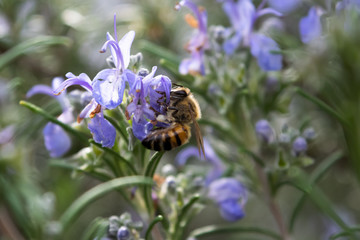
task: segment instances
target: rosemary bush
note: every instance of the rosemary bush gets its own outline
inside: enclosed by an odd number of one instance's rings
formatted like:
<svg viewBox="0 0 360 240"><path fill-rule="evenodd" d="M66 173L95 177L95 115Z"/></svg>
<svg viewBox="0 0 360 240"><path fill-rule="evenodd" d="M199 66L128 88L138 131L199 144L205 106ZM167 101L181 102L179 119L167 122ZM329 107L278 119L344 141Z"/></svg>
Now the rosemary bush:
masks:
<svg viewBox="0 0 360 240"><path fill-rule="evenodd" d="M108 240L167 239L172 240L217 239L221 237L228 239L360 239L360 190L360 133L358 124L360 95L359 40L360 2L353 0L285 0L227 0L209 1L183 0L179 2L166 0L134 1L34 1L2 0L0 4L0 194L0 239L89 239ZM185 99L188 107L182 110L178 104ZM202 116L196 110L198 101Z"/></svg>

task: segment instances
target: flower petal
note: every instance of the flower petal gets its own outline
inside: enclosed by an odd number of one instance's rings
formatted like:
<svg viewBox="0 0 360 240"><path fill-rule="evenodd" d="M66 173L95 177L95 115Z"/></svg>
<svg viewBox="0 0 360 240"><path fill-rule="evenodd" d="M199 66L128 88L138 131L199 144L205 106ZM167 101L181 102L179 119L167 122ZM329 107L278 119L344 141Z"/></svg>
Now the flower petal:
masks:
<svg viewBox="0 0 360 240"><path fill-rule="evenodd" d="M113 109L117 107L122 102L124 93L125 85L126 78L121 75L119 77L117 69L105 69L98 73L95 77L93 81L93 96L98 103L105 107L109 109Z"/></svg>
<svg viewBox="0 0 360 240"><path fill-rule="evenodd" d="M198 158L199 156L199 149L198 151L197 147L187 147L179 152L176 156L175 161L178 165L182 166L186 164L187 160L192 157L194 157Z"/></svg>
<svg viewBox="0 0 360 240"><path fill-rule="evenodd" d="M52 97L56 97L53 92L53 89L49 86L41 84L33 86L28 92L27 91L26 98L29 98L37 94L44 94Z"/></svg>
<svg viewBox="0 0 360 240"><path fill-rule="evenodd" d="M123 70L127 68L130 62L130 49L135 36L135 32L133 31L129 31L128 33L124 35L122 39L119 41L119 45L123 58L124 66L122 66L123 68Z"/></svg>
<svg viewBox="0 0 360 240"><path fill-rule="evenodd" d="M224 42L223 47L224 50L227 55L232 55L235 51L240 45L242 39L242 35L240 31L236 32L234 36L233 36L229 39L228 39Z"/></svg>
<svg viewBox="0 0 360 240"><path fill-rule="evenodd" d="M141 141L147 136L153 127L153 125L144 119L142 117L139 122L137 122L133 120L132 124L133 132L134 136L140 140Z"/></svg>
<svg viewBox="0 0 360 240"><path fill-rule="evenodd" d="M85 107L80 113L78 117L78 122L79 122L83 119L89 117L91 112L94 111L98 104L93 97L92 99L89 103L89 104L85 106Z"/></svg>
<svg viewBox="0 0 360 240"><path fill-rule="evenodd" d="M196 75L198 74L205 75L205 68L203 62L203 51L198 51L200 52L194 51L196 52L192 52L192 54L191 58L186 59L182 60L182 61L179 66L179 72L184 75L187 74Z"/></svg>
<svg viewBox="0 0 360 240"><path fill-rule="evenodd" d="M102 144L103 147L107 147L109 148L113 147L114 143L115 143L116 131L114 127L100 114L96 114L94 118L92 118L88 125L88 127L92 134L95 142Z"/></svg>
<svg viewBox="0 0 360 240"><path fill-rule="evenodd" d="M262 34L252 34L250 41L251 52L253 56L258 59L257 60L259 65L263 71L274 71L281 70L282 68L282 55L275 53L272 52L275 51L280 51L280 50L276 42L272 39Z"/></svg>
<svg viewBox="0 0 360 240"><path fill-rule="evenodd" d="M237 179L233 178L222 178L212 182L209 186L209 191L208 196L216 202L219 203L223 202L227 200L246 200L247 196L246 190L245 188Z"/></svg>
<svg viewBox="0 0 360 240"><path fill-rule="evenodd" d="M64 155L70 148L71 146L71 142L70 138L67 134L61 127L57 125L52 123L48 123L45 127L43 131L45 145L47 150L49 151L51 157L60 157Z"/></svg>
<svg viewBox="0 0 360 240"><path fill-rule="evenodd" d="M92 92L91 80L90 79L85 73L83 73L79 75L80 76L70 78L61 83L55 90L54 88L53 94L58 95L63 91L69 87L75 85L79 85L83 87L85 89L90 92ZM73 76L73 74L72 73L68 73L67 76Z"/></svg>
<svg viewBox="0 0 360 240"><path fill-rule="evenodd" d="M304 43L308 43L313 40L321 36L322 31L322 27L320 19L321 14L321 10L315 7L311 7L309 11L307 16L302 18L299 23L299 29L301 37L302 42Z"/></svg>
<svg viewBox="0 0 360 240"><path fill-rule="evenodd" d="M281 0L269 0L269 5L276 10L283 13L288 13L294 10L301 4L301 0L285 0L287 1Z"/></svg>
<svg viewBox="0 0 360 240"><path fill-rule="evenodd" d="M219 204L220 212L223 218L228 221L232 222L237 221L243 218L245 215L243 208L236 200L227 200L223 202L222 202Z"/></svg>

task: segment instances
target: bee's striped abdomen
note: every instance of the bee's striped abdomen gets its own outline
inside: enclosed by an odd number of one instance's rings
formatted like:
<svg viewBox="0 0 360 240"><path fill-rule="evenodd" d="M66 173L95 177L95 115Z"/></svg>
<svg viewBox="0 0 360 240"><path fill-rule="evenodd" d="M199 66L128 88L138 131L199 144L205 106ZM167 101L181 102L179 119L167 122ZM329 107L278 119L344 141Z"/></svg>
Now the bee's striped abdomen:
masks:
<svg viewBox="0 0 360 240"><path fill-rule="evenodd" d="M191 135L190 131L190 127L187 125L178 124L174 124L173 126L163 129L158 129L153 131L144 139L143 139L142 143L146 148L158 151L170 150L174 148L182 145L186 143L190 137Z"/></svg>

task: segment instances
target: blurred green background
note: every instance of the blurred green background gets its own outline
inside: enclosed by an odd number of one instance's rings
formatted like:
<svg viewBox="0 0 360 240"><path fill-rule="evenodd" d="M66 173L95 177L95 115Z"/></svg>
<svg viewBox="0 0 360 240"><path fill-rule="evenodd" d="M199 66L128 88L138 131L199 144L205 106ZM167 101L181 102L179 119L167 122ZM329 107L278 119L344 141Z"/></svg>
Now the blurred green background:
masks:
<svg viewBox="0 0 360 240"><path fill-rule="evenodd" d="M0 139L0 240L11 234L17 240L29 232L38 239L49 239L52 231L57 231L55 221L77 196L99 182L80 174L73 174L69 171L49 165L49 156L44 146L41 132L47 121L19 105L19 101L25 99L26 92L36 84L50 84L53 77L62 76L71 71L76 75L85 72L92 78L97 72L105 67L107 54L100 54L99 50L104 42L106 31L113 33L113 17L116 12L117 19L117 31L119 37L131 29L137 31L131 54L141 51L144 55L144 65L149 68L159 64L159 57L141 49L145 40L169 49L180 57L186 55L183 47L191 31L183 19L184 14L174 11L175 1L165 0L109 0L105 1L99 0L48 0L0 0L0 130L13 125L14 135L7 141ZM342 116L349 119L351 125L345 127L305 99L293 94L288 112L283 116L297 127L305 112L318 134L309 151L309 155L320 161L330 153L338 149L349 150L350 154L343 158L320 180L319 185L334 204L336 211L340 212L344 220L354 224L360 222L360 196L359 183L351 168L359 166L359 147L358 114L350 114L359 112L360 94L358 85L360 77L359 67L360 51L358 44L360 30L352 29L353 35L337 31L331 32L331 49L336 52L344 53L336 63L343 67L334 74L328 74L330 53L326 51L321 52L315 56L311 54L300 59L290 59L301 79L297 84L317 95L323 100L341 111ZM78 239L84 230L95 217L100 216L120 215L124 211L130 211L135 219L139 219L138 213L133 212L130 206L126 205L119 194L113 193L92 204L81 216L64 239ZM326 232L336 227L334 223L317 211L315 206L308 200L295 226L294 239L322 239ZM251 194L246 209L246 217L236 224L244 226L261 226L276 229L276 225L265 204ZM286 222L290 221L290 213L301 194L293 189L284 186L277 197ZM215 206L210 206L201 212L191 223L188 231L210 224L225 223L219 215ZM229 26L228 21L217 2L204 0L199 2L207 8L210 24ZM57 102L47 96L38 95L32 98L31 102L42 107L53 115L59 114L61 110ZM289 24L289 31L297 35L296 25ZM165 157L171 162L175 153L170 153ZM75 145L69 155L75 153L80 147ZM234 235L225 239L240 239ZM313 78L322 79L314 84ZM166 73L165 69L160 69L158 73ZM219 239L215 236L207 239ZM281 43L286 47L287 42Z"/></svg>

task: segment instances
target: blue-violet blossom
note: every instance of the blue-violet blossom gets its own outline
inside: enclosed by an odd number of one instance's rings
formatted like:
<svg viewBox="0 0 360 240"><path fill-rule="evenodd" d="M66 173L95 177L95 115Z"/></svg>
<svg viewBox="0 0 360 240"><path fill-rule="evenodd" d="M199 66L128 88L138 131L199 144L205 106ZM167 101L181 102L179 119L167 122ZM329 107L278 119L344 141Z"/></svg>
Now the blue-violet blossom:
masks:
<svg viewBox="0 0 360 240"><path fill-rule="evenodd" d="M241 219L245 216L244 209L243 211L244 206L247 201L247 190L237 179L233 178L221 178L214 181L210 184L209 189L208 196L219 206L222 217L228 221L236 221Z"/></svg>
<svg viewBox="0 0 360 240"><path fill-rule="evenodd" d="M132 124L134 136L140 140L143 140L156 123L155 122L157 114L166 114L167 108L170 102L171 80L167 76L159 75L154 77L157 67L153 67L151 73L145 75L140 71L136 76L134 75L128 78L130 89L129 93L132 97L132 101L126 108L129 120L133 116Z"/></svg>
<svg viewBox="0 0 360 240"><path fill-rule="evenodd" d="M106 108L113 109L117 107L122 101L125 87L125 83L128 77L135 74L133 72L127 69L130 61L130 49L135 36L135 32L131 31L124 35L124 37L118 42L117 38L116 25L116 18L114 15L114 28L115 40L108 31L107 36L107 40L102 47L100 52L105 52L108 47L110 48L112 59L114 63L115 67L114 69L105 69L99 72L95 77L92 84L93 90L93 96L97 102Z"/></svg>
<svg viewBox="0 0 360 240"><path fill-rule="evenodd" d="M269 0L269 5L274 9L280 12L284 13L288 13L294 10L301 4L302 0Z"/></svg>
<svg viewBox="0 0 360 240"><path fill-rule="evenodd" d="M320 37L322 33L322 27L321 20L320 18L323 13L323 10L317 7L311 7L309 11L307 16L303 17L300 21L299 24L299 28L301 39L302 42L306 44Z"/></svg>
<svg viewBox="0 0 360 240"><path fill-rule="evenodd" d="M204 50L208 48L207 23L207 13L205 9L197 6L189 0L182 0L177 4L176 9L180 9L180 7L185 6L189 8L194 14L196 18L190 15L186 15L186 19L188 23L191 27L195 28L196 30L188 42L185 47L189 52L191 54L191 58L184 59L180 64L179 69L180 74L187 74L196 75L198 74L205 75L204 56Z"/></svg>
<svg viewBox="0 0 360 240"><path fill-rule="evenodd" d="M232 55L241 44L246 47L251 47L251 53L257 60L259 65L263 71L276 71L282 69L282 55L276 52L280 50L276 42L272 39L260 33L253 33L253 30L255 22L258 18L266 14L272 14L278 16L282 16L281 13L271 8L263 8L263 3L257 10L251 0L241 0L236 2L233 0L218 0L223 3L223 8L229 19L232 26L233 35L225 41L223 46L224 50L227 55Z"/></svg>
<svg viewBox="0 0 360 240"><path fill-rule="evenodd" d="M69 150L71 146L71 142L70 138L66 132L59 126L53 123L48 122L43 130L44 140L46 148L49 152L51 157L61 157ZM52 87L45 85L41 84L33 86L27 93L25 97L29 98L36 94L44 94L53 97L60 103L62 110L62 114L58 116L58 120L64 123L69 124L73 122L74 120L70 103L65 94L60 96L55 96L52 91L56 89L64 82L63 78L57 77L52 80Z"/></svg>
<svg viewBox="0 0 360 240"><path fill-rule="evenodd" d="M307 143L306 139L300 136L301 137L297 137L294 141L292 145L292 149L295 155L297 156L306 151L308 146Z"/></svg>
<svg viewBox="0 0 360 240"><path fill-rule="evenodd" d="M107 147L111 148L114 144L116 135L116 131L113 125L104 118L103 111L106 108L100 104L93 97L88 104L81 112L78 117L78 122L80 123L82 119L90 117L91 121L89 122L88 127L92 134L95 142L102 144L103 147ZM83 73L76 77L73 73L67 73L66 76L68 79L55 89L53 93L56 95L58 95L67 88L74 85L79 85L82 87L94 96L93 86L91 81L87 74Z"/></svg>
<svg viewBox="0 0 360 240"><path fill-rule="evenodd" d="M255 131L256 133L261 139L267 143L270 143L274 141L275 139L275 135L274 131L272 127L268 121L264 119L260 119L262 120L257 121L255 125Z"/></svg>

